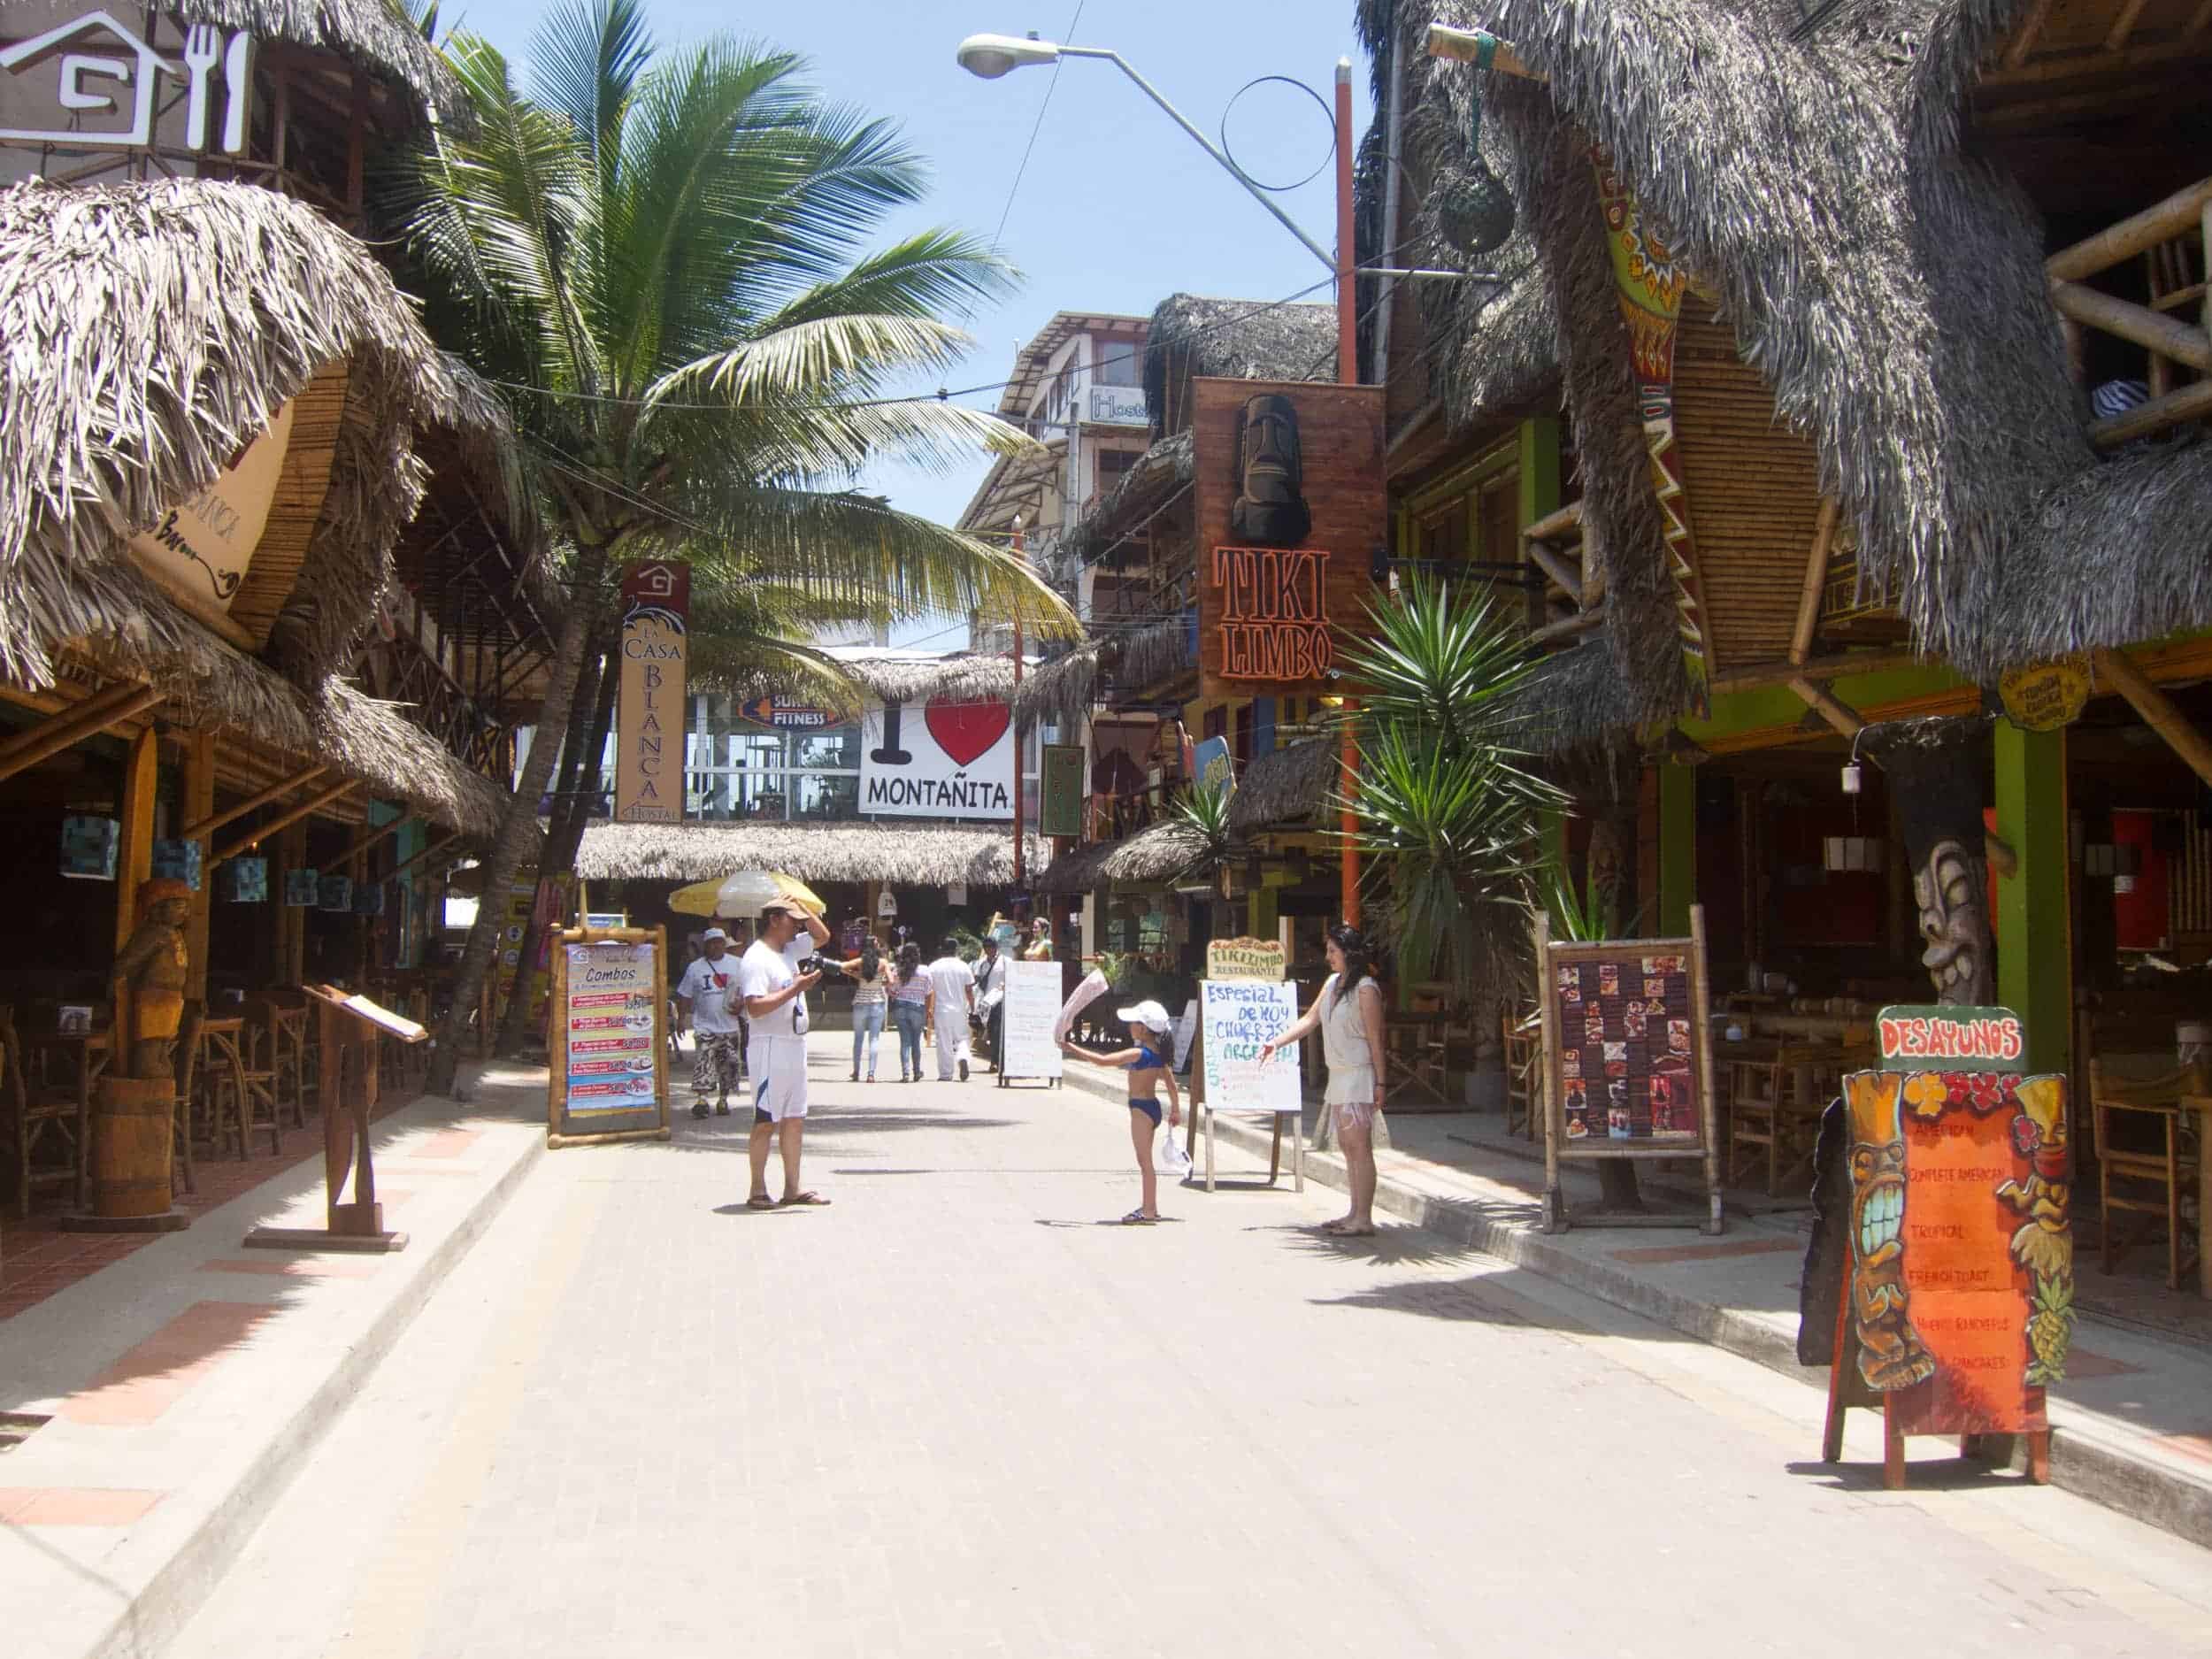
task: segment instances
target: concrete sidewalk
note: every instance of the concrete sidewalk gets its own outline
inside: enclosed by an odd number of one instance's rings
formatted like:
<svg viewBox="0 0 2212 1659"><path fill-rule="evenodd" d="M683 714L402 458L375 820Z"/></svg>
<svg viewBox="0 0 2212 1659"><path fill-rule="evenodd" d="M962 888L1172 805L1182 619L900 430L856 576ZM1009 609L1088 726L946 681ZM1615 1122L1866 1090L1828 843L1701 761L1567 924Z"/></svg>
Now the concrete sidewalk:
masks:
<svg viewBox="0 0 2212 1659"><path fill-rule="evenodd" d="M320 1226L325 1196L320 1150L234 1200L16 1315L0 1328L0 1420L19 1441L0 1459L0 1604L8 1608L6 1652L47 1659L158 1655L215 1582L299 1465L431 1294L490 1221L545 1146L544 1069L492 1064L472 1078L468 1102L426 1095L373 1125L378 1191L389 1226L410 1235L406 1249L387 1256L246 1250L241 1240L254 1225Z"/></svg>
<svg viewBox="0 0 2212 1659"><path fill-rule="evenodd" d="M1678 1227L1585 1229L1552 1236L1539 1232L1543 1173L1540 1148L1505 1150L1494 1113L1389 1114L1392 1147L1379 1153L1377 1210L1559 1281L1809 1384L1805 1414L1807 1455L1817 1456L1828 1371L1800 1366L1795 1356L1798 1286L1809 1210L1760 1206L1766 1213L1746 1216L1732 1193L1726 1236L1717 1240ZM2051 1392L2053 1483L2204 1546L2212 1547L2212 1305L2197 1325L2165 1331L2083 1309L2064 1385ZM1223 1116L1216 1120L1222 1141L1265 1158L1271 1133L1266 1118ZM1562 1174L1570 1209L1597 1202L1595 1172L1571 1164ZM1068 1082L1111 1102L1124 1097L1119 1076L1071 1066ZM1340 1158L1309 1151L1307 1178L1341 1190L1347 1182ZM2083 1256L2084 1291L2092 1290L2096 1268ZM1317 1109L1309 1105L1303 1121L1310 1135ZM1656 1200L1693 1197L1659 1188Z"/></svg>

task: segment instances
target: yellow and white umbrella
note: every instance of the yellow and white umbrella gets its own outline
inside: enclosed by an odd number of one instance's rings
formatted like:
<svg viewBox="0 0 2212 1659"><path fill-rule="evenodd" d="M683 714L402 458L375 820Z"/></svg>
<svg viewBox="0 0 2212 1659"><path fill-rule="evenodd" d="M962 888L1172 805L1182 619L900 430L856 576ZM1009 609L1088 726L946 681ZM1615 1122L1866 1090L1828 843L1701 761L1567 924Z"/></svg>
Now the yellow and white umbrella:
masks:
<svg viewBox="0 0 2212 1659"><path fill-rule="evenodd" d="M671 910L680 914L729 918L756 918L766 904L780 898L795 902L819 917L826 910L824 902L811 889L794 877L777 872L747 869L724 878L695 883L679 889L669 899Z"/></svg>

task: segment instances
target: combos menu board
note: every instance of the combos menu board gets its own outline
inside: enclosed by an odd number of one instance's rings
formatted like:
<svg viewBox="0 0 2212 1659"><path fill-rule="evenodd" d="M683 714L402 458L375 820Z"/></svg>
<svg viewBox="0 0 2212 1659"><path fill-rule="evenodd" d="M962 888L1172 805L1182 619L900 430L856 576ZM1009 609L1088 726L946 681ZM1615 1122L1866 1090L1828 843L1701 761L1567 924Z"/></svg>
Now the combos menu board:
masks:
<svg viewBox="0 0 2212 1659"><path fill-rule="evenodd" d="M563 934L555 956L555 1048L550 1079L550 1130L557 1140L665 1130L666 991L661 929L581 930Z"/></svg>
<svg viewBox="0 0 2212 1659"><path fill-rule="evenodd" d="M1673 1142L1696 1147L1701 1130L1694 1057L1696 1030L1687 951L1656 950L1648 954L1586 956L1551 964L1552 992L1557 1002L1559 1091L1564 1139L1571 1145L1594 1141Z"/></svg>

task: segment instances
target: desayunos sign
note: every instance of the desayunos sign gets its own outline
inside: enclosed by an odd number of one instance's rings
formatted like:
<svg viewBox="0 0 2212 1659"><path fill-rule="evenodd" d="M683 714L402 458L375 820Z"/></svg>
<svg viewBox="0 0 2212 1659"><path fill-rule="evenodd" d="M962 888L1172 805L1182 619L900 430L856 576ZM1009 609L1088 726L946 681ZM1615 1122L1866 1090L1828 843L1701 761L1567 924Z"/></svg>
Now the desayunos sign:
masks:
<svg viewBox="0 0 2212 1659"><path fill-rule="evenodd" d="M683 750L689 570L686 565L654 560L633 562L626 567L621 589L625 609L619 643L619 716L614 818L618 822L677 822L684 817Z"/></svg>
<svg viewBox="0 0 2212 1659"><path fill-rule="evenodd" d="M860 811L867 815L1011 820L1015 743L1010 704L945 695L923 703L870 704L864 717Z"/></svg>

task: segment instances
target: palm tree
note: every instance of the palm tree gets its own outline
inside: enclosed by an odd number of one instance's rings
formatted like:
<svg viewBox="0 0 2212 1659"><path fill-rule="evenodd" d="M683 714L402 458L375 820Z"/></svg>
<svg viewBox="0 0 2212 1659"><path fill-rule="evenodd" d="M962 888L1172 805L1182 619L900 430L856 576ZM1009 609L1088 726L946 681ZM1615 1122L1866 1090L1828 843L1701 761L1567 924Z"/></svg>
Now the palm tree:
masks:
<svg viewBox="0 0 2212 1659"><path fill-rule="evenodd" d="M534 47L529 91L490 43L462 33L445 46L474 117L467 130L441 127L393 185L405 248L424 280L432 328L481 375L504 388L567 564L568 596L535 735L512 808L487 861L486 892L503 892L536 839L535 811L571 722L603 703L610 573L627 557L678 557L733 581L772 580L830 605L1019 616L1045 634L1072 628L1066 609L1018 559L857 491L860 470L885 457L947 466L980 449L1004 453L1031 442L992 416L941 400L896 400L883 394L904 376L951 365L969 343L942 316L1002 292L1011 274L979 241L949 230L926 230L872 253L864 245L886 214L922 196L924 169L889 125L818 100L795 56L720 39L661 54L648 37L637 0L572 0L551 12ZM488 904L471 936L432 1079L445 1089L498 932Z"/></svg>
<svg viewBox="0 0 2212 1659"><path fill-rule="evenodd" d="M1361 697L1355 726L1360 757L1358 790L1351 801L1355 841L1386 901L1387 929L1406 978L1449 980L1463 1000L1517 980L1527 949L1527 904L1541 892L1548 864L1540 827L1541 812L1564 804L1564 796L1527 768L1527 756L1514 744L1510 700L1535 665L1518 626L1486 595L1414 575L1368 607L1369 627L1340 642L1339 661Z"/></svg>

